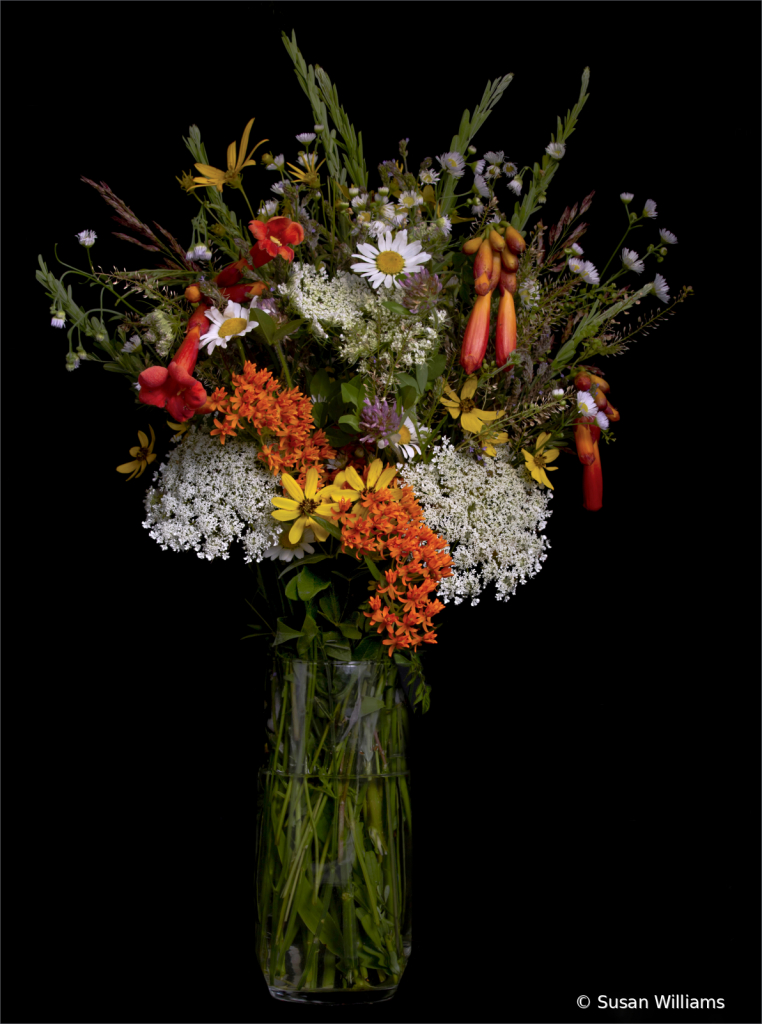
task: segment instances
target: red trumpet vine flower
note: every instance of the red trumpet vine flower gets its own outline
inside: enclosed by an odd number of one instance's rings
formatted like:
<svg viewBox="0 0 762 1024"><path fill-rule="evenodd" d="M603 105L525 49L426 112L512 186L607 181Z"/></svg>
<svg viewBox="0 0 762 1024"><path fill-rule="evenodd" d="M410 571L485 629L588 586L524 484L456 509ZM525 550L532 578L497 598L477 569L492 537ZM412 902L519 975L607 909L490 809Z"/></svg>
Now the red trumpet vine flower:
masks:
<svg viewBox="0 0 762 1024"><path fill-rule="evenodd" d="M575 430L575 442L579 461L584 465L590 465L594 461L592 427L597 431L599 437L599 429L591 418L583 417L577 418L577 424Z"/></svg>
<svg viewBox="0 0 762 1024"><path fill-rule="evenodd" d="M197 361L200 337L206 331L208 324L206 316L207 305L199 305L190 318L187 333L183 343L168 367L156 366L149 367L139 375L140 390L138 396L141 402L162 408L166 406L168 412L174 420L181 423L191 418L206 401L207 395L203 385L192 377L192 373Z"/></svg>
<svg viewBox="0 0 762 1024"><path fill-rule="evenodd" d="M215 280L216 284L222 288L232 286L238 283L242 275L242 270L248 266L248 262L244 257L226 267L216 276Z"/></svg>
<svg viewBox="0 0 762 1024"><path fill-rule="evenodd" d="M511 353L516 349L517 335L516 316L514 300L511 291L504 287L501 277L500 288L502 297L501 297L498 309L496 333L496 366L506 365Z"/></svg>
<svg viewBox="0 0 762 1024"><path fill-rule="evenodd" d="M293 245L300 244L304 238L304 231L302 226L286 217L281 216L272 218L265 222L253 220L249 224L249 228L257 241L250 251L255 266L259 267L279 255L291 263L294 257Z"/></svg>
<svg viewBox="0 0 762 1024"><path fill-rule="evenodd" d="M461 365L468 375L476 372L480 367L485 356L489 338L490 310L492 292L477 297L466 328L461 353Z"/></svg>
<svg viewBox="0 0 762 1024"><path fill-rule="evenodd" d="M596 439L592 444L594 458L592 463L588 465L583 465L583 506L586 510L595 511L600 510L602 506L602 473L598 442Z"/></svg>

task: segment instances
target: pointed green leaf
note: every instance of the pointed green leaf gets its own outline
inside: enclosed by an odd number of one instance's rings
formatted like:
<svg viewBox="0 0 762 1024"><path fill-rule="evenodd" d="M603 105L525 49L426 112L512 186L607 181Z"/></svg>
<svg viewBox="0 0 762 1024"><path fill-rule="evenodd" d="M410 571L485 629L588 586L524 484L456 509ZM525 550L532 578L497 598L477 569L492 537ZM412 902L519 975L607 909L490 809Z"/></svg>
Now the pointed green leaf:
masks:
<svg viewBox="0 0 762 1024"><path fill-rule="evenodd" d="M276 645L298 638L302 636L302 631L296 630L289 626L282 618L277 618L277 630L275 640L272 642Z"/></svg>
<svg viewBox="0 0 762 1024"><path fill-rule="evenodd" d="M382 301L381 305L385 307L392 312L398 315L407 317L411 316L411 312L404 306L393 300Z"/></svg>
<svg viewBox="0 0 762 1024"><path fill-rule="evenodd" d="M350 623L339 623L339 628L344 636L349 639L361 639L362 635L358 628L354 625Z"/></svg>
<svg viewBox="0 0 762 1024"><path fill-rule="evenodd" d="M365 562L371 574L376 580L381 581L384 579L380 571L373 560L367 555L365 555Z"/></svg>
<svg viewBox="0 0 762 1024"><path fill-rule="evenodd" d="M295 577L297 590L299 599L305 602L314 598L317 594L326 589L331 585L329 581L322 578L311 570L309 567L304 567L299 574Z"/></svg>
<svg viewBox="0 0 762 1024"><path fill-rule="evenodd" d="M316 523L322 526L334 537L340 541L342 538L341 529L335 523L320 516L314 515L312 517Z"/></svg>
<svg viewBox="0 0 762 1024"><path fill-rule="evenodd" d="M422 364L415 367L416 378L416 382L419 393L422 395L424 391L428 378L428 370L426 365Z"/></svg>
<svg viewBox="0 0 762 1024"><path fill-rule="evenodd" d="M298 600L298 597L296 577L292 577L289 581L285 589L285 596L290 600Z"/></svg>

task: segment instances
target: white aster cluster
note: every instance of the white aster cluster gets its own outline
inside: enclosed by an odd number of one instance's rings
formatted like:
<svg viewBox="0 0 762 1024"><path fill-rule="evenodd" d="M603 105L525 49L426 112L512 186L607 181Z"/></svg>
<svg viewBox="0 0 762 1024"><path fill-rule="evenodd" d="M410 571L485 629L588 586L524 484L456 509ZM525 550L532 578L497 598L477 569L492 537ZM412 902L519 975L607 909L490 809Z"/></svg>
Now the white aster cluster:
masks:
<svg viewBox="0 0 762 1024"><path fill-rule="evenodd" d="M259 447L251 441L228 439L225 444L192 426L186 436L154 475L153 486L147 493L145 503L147 517L143 525L164 550L195 550L201 559L228 558L230 545L237 539L243 544L246 562L261 561L269 548L276 544L280 534L279 523L272 518L272 497L279 493L277 479L258 458Z"/></svg>
<svg viewBox="0 0 762 1024"><path fill-rule="evenodd" d="M409 465L404 468L404 482L413 488L430 527L447 538L453 560L453 574L439 584L437 595L443 602L459 604L466 599L476 606L480 595L490 583L495 583L497 600L507 601L515 592L519 583L524 583L540 570L550 544L542 532L551 513L547 506L552 492L535 484L524 471L511 466L505 449L498 449L496 457L477 462L469 452L458 452L445 438L435 449L430 464Z"/></svg>

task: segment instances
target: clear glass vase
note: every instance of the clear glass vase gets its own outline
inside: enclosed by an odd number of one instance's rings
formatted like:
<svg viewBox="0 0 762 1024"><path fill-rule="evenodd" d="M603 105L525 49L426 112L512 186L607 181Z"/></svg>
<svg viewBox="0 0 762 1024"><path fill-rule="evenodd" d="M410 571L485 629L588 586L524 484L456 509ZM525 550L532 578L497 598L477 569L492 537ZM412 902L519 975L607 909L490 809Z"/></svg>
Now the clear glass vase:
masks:
<svg viewBox="0 0 762 1024"><path fill-rule="evenodd" d="M411 952L411 816L407 751L409 728L408 705L392 662L319 662L277 658L267 701L267 764L260 770L257 866L257 955L272 997L293 1002L346 1003L380 1001L392 998Z"/></svg>

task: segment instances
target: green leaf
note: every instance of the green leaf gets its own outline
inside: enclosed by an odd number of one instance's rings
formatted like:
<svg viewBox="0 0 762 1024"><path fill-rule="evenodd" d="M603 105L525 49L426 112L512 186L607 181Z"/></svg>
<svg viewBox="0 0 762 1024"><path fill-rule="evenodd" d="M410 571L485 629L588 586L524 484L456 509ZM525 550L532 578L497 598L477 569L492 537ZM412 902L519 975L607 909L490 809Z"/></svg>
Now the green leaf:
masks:
<svg viewBox="0 0 762 1024"><path fill-rule="evenodd" d="M400 384L412 387L418 390L418 383L416 378L406 373L399 373L395 375Z"/></svg>
<svg viewBox="0 0 762 1024"><path fill-rule="evenodd" d="M290 334L295 332L305 321L302 317L294 320L288 321L277 328L271 337L271 344L274 344ZM257 317L262 312L257 309Z"/></svg>
<svg viewBox="0 0 762 1024"><path fill-rule="evenodd" d="M312 405L312 417L316 428L322 427L324 423L324 416L326 413L326 407L324 402L317 402Z"/></svg>
<svg viewBox="0 0 762 1024"><path fill-rule="evenodd" d="M297 577L292 577L289 581L285 589L285 595L289 600L298 601L297 582Z"/></svg>
<svg viewBox="0 0 762 1024"><path fill-rule="evenodd" d="M434 380L443 374L447 364L447 360L445 354L437 353L430 358L427 364L428 370L428 380Z"/></svg>
<svg viewBox="0 0 762 1024"><path fill-rule="evenodd" d="M362 634L356 626L350 623L339 623L339 628L344 636L349 639L362 639Z"/></svg>
<svg viewBox="0 0 762 1024"><path fill-rule="evenodd" d="M418 396L417 385L415 386L407 386L402 388L399 393L399 397L402 409L407 410L413 408Z"/></svg>
<svg viewBox="0 0 762 1024"><path fill-rule="evenodd" d="M322 637L324 643L329 644L333 643L342 646L342 642L339 633L335 631L326 631L328 632L323 632Z"/></svg>
<svg viewBox="0 0 762 1024"><path fill-rule="evenodd" d="M314 555L309 555L300 560L295 560L287 565L287 566L280 574L278 578L281 578L294 569L298 569L310 563L315 563L330 558L331 556L324 554L312 554Z"/></svg>
<svg viewBox="0 0 762 1024"><path fill-rule="evenodd" d="M382 301L381 305L385 307L392 312L398 315L407 317L411 316L411 312L404 306L392 300Z"/></svg>
<svg viewBox="0 0 762 1024"><path fill-rule="evenodd" d="M306 614L302 627L303 634L297 642L297 650L301 657L307 655L312 644L319 631L319 629L314 619L310 614Z"/></svg>
<svg viewBox="0 0 762 1024"><path fill-rule="evenodd" d="M385 651L382 642L382 638L378 635L371 635L365 637L355 648L354 656L355 660L360 661L368 660L371 661L380 659Z"/></svg>
<svg viewBox="0 0 762 1024"><path fill-rule="evenodd" d="M339 625L338 621L339 613L338 603L334 591L332 590L326 595L322 596L319 600L319 606L322 612L325 616L327 620L335 625Z"/></svg>
<svg viewBox="0 0 762 1024"><path fill-rule="evenodd" d="M320 369L312 376L309 387L311 397L317 400L329 398L335 389L335 383L332 382L325 369Z"/></svg>
<svg viewBox="0 0 762 1024"><path fill-rule="evenodd" d="M360 433L360 426L357 414L345 414L340 417L338 422L351 428L356 433Z"/></svg>
<svg viewBox="0 0 762 1024"><path fill-rule="evenodd" d="M257 332L262 334L267 344L270 344L273 336L278 326L276 321L268 314L262 310L257 309L256 313L257 325L258 323Z"/></svg>
<svg viewBox="0 0 762 1024"><path fill-rule="evenodd" d="M320 516L314 515L311 518L317 523L325 528L329 534L339 540L342 539L341 529L335 523Z"/></svg>
<svg viewBox="0 0 762 1024"><path fill-rule="evenodd" d="M353 657L351 649L349 645L327 644L324 648L325 653L330 657L340 661L349 661L353 660Z"/></svg>
<svg viewBox="0 0 762 1024"><path fill-rule="evenodd" d="M355 439L357 435L352 435L333 427L328 427L325 432L329 443L335 448L340 448L352 443Z"/></svg>
<svg viewBox="0 0 762 1024"><path fill-rule="evenodd" d="M379 711L384 706L384 702L381 698L370 696L363 696L361 703L361 709L360 714L363 716Z"/></svg>
<svg viewBox="0 0 762 1024"><path fill-rule="evenodd" d="M295 901L297 912L311 933L316 936L337 956L344 957L344 950L342 934L336 922L330 913L323 908L322 904L313 902L313 890L303 873L297 889Z"/></svg>
<svg viewBox="0 0 762 1024"><path fill-rule="evenodd" d="M416 374L416 381L418 390L421 395L423 394L428 378L428 367L424 364L416 366L415 370Z"/></svg>
<svg viewBox="0 0 762 1024"><path fill-rule="evenodd" d="M277 618L277 630L275 639L273 642L274 646L302 636L302 631L296 630L289 626L282 618Z"/></svg>
<svg viewBox="0 0 762 1024"><path fill-rule="evenodd" d="M331 585L329 581L322 578L316 574L308 567L304 567L301 571L295 578L299 599L305 602L314 598L317 594L326 589Z"/></svg>
<svg viewBox="0 0 762 1024"><path fill-rule="evenodd" d="M367 934L376 947L380 950L385 948L383 942L376 926L370 914L359 907L356 907L356 914Z"/></svg>
<svg viewBox="0 0 762 1024"><path fill-rule="evenodd" d="M365 555L365 561L368 568L371 574L376 580L381 581L384 579L380 571L373 560L371 559L369 555Z"/></svg>

